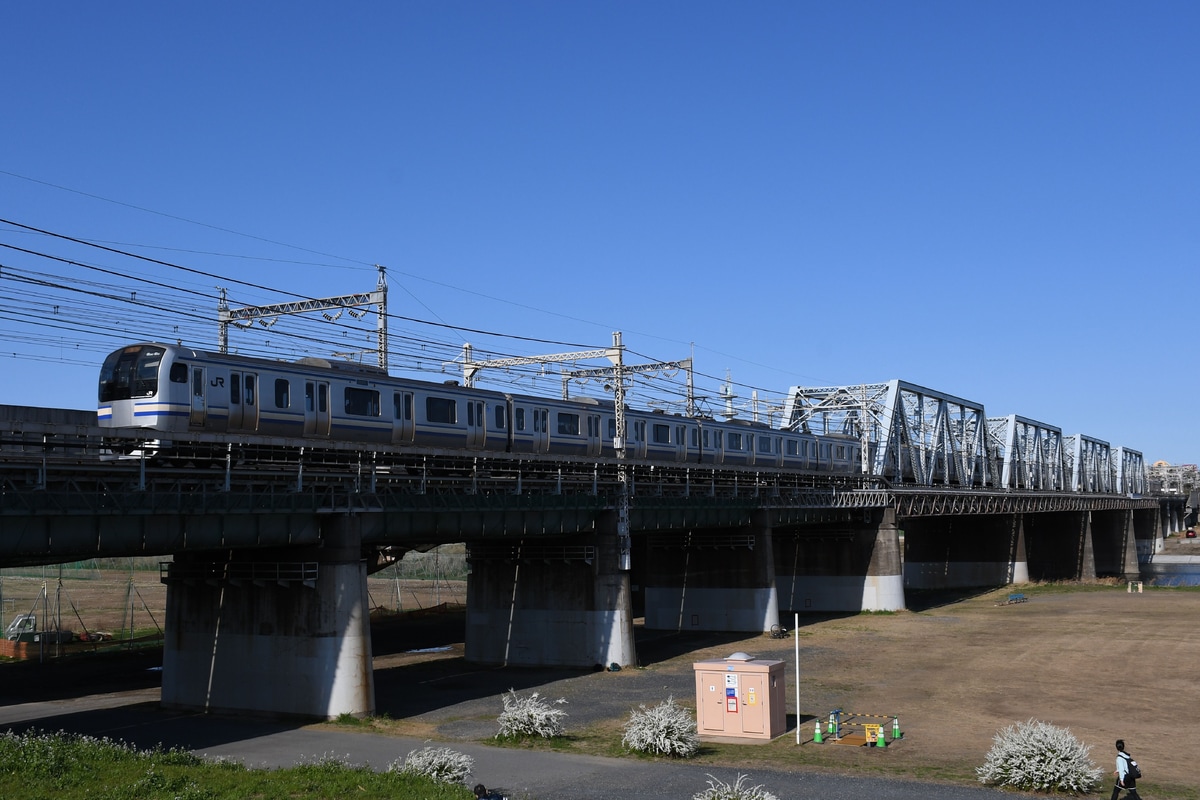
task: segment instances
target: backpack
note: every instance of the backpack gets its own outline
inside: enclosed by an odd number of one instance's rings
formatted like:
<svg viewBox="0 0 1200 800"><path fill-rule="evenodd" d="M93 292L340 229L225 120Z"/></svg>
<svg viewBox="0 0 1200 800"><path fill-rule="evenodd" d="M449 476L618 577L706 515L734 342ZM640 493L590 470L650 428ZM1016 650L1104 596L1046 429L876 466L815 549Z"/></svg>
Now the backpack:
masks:
<svg viewBox="0 0 1200 800"><path fill-rule="evenodd" d="M1142 773L1136 761L1129 754L1122 754L1122 757L1126 759L1127 765L1126 777L1134 780L1135 781L1142 778Z"/></svg>

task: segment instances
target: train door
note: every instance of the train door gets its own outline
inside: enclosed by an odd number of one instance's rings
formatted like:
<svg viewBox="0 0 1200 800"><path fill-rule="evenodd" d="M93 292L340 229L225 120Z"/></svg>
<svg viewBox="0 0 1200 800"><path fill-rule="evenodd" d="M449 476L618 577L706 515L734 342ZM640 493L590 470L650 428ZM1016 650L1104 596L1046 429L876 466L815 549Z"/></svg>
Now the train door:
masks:
<svg viewBox="0 0 1200 800"><path fill-rule="evenodd" d="M598 456L601 452L601 419L600 415L588 414L587 416L587 455L592 456Z"/></svg>
<svg viewBox="0 0 1200 800"><path fill-rule="evenodd" d="M541 453L545 453L549 451L549 425L548 418L549 412L548 408L543 408L535 407L531 409L533 418L533 452Z"/></svg>
<svg viewBox="0 0 1200 800"><path fill-rule="evenodd" d="M400 391L393 394L393 429L392 438L393 442L402 443L412 442L414 437L413 408L414 396L412 391Z"/></svg>
<svg viewBox="0 0 1200 800"><path fill-rule="evenodd" d="M325 381L305 381L305 411L304 432L305 436L329 436L331 424L329 396L329 383Z"/></svg>
<svg viewBox="0 0 1200 800"><path fill-rule="evenodd" d="M486 423L484 402L475 400L466 400L467 412L467 434L466 447L472 449L478 449L484 447L486 440Z"/></svg>
<svg viewBox="0 0 1200 800"><path fill-rule="evenodd" d="M241 383L241 373L235 372L231 372L228 380L229 394L229 409L227 427L228 430L238 430L242 428Z"/></svg>
<svg viewBox="0 0 1200 800"><path fill-rule="evenodd" d="M633 458L646 458L648 442L647 444L646 420L635 420L627 424L627 431L630 441L628 449Z"/></svg>
<svg viewBox="0 0 1200 800"><path fill-rule="evenodd" d="M230 401L229 430L254 431L258 426L258 411L256 377L254 373L230 372Z"/></svg>
<svg viewBox="0 0 1200 800"><path fill-rule="evenodd" d="M191 398L190 403L189 426L196 428L201 428L205 426L207 419L206 389L207 385L205 367L192 365L191 374Z"/></svg>

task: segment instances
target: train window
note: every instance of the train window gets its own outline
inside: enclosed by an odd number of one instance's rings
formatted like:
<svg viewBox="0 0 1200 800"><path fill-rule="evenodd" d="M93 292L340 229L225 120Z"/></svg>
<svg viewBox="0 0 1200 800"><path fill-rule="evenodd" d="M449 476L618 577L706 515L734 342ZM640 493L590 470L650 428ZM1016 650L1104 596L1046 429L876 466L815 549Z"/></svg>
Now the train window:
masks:
<svg viewBox="0 0 1200 800"><path fill-rule="evenodd" d="M359 416L380 416L380 393L375 390L371 390L354 387L346 387L344 391L344 398L345 414Z"/></svg>
<svg viewBox="0 0 1200 800"><path fill-rule="evenodd" d="M768 436L763 436L761 435L757 437L757 452L765 454L769 454L771 451L771 438Z"/></svg>
<svg viewBox="0 0 1200 800"><path fill-rule="evenodd" d="M136 357L134 353L138 348L128 348L110 354L105 360L100 371L98 398L100 404L130 398L130 383L131 367Z"/></svg>
<svg viewBox="0 0 1200 800"><path fill-rule="evenodd" d="M475 425L475 403L471 402L467 402L467 423L468 427L473 428Z"/></svg>
<svg viewBox="0 0 1200 800"><path fill-rule="evenodd" d="M726 441L728 450L735 451L742 449L742 434L739 432L729 432Z"/></svg>
<svg viewBox="0 0 1200 800"><path fill-rule="evenodd" d="M158 390L158 378L163 350L155 348L156 349L144 349L136 362L132 396L138 397L143 396L154 396ZM185 374L184 383L188 382Z"/></svg>
<svg viewBox="0 0 1200 800"><path fill-rule="evenodd" d="M230 399L231 405L239 405L241 401L240 374L235 372L230 374Z"/></svg>
<svg viewBox="0 0 1200 800"><path fill-rule="evenodd" d="M580 415L576 414L564 414L559 410L558 417L558 432L567 434L576 437L580 434Z"/></svg>
<svg viewBox="0 0 1200 800"><path fill-rule="evenodd" d="M188 370L187 365L180 362L176 362L172 364L169 374L169 380L173 383L186 383Z"/></svg>
<svg viewBox="0 0 1200 800"><path fill-rule="evenodd" d="M434 423L457 424L457 404L456 399L432 396L427 396L426 401L426 421Z"/></svg>
<svg viewBox="0 0 1200 800"><path fill-rule="evenodd" d="M690 446L693 448L697 448L699 445L699 432L697 428L692 428L690 438Z"/></svg>
<svg viewBox="0 0 1200 800"><path fill-rule="evenodd" d="M281 409L285 409L290 407L290 385L288 379L275 379L275 407Z"/></svg>
<svg viewBox="0 0 1200 800"><path fill-rule="evenodd" d="M685 445L685 426L680 425L675 427L675 445Z"/></svg>
<svg viewBox="0 0 1200 800"><path fill-rule="evenodd" d="M835 449L835 457L839 460L845 460L846 456L846 449L844 445L837 445Z"/></svg>
<svg viewBox="0 0 1200 800"><path fill-rule="evenodd" d="M313 412L315 403L315 393L314 384L311 382L305 382L305 408L306 412Z"/></svg>
<svg viewBox="0 0 1200 800"><path fill-rule="evenodd" d="M798 441L789 438L786 442L786 454L790 456L794 456L798 455Z"/></svg>
<svg viewBox="0 0 1200 800"><path fill-rule="evenodd" d="M702 443L704 448L709 448L710 444L710 438L709 433L710 433L707 429L702 432Z"/></svg>
<svg viewBox="0 0 1200 800"><path fill-rule="evenodd" d="M525 431L525 409L521 407L516 407L514 410L514 415L515 429L518 431Z"/></svg>
<svg viewBox="0 0 1200 800"><path fill-rule="evenodd" d="M670 426L665 424L654 424L652 427L652 435L654 444L670 444L671 440L670 431Z"/></svg>
<svg viewBox="0 0 1200 800"><path fill-rule="evenodd" d="M504 429L506 426L506 406L502 404L497 404L495 407L495 428L500 429Z"/></svg>
<svg viewBox="0 0 1200 800"><path fill-rule="evenodd" d="M247 406L251 406L255 405L255 379L253 375L246 375L244 381L245 399L245 403Z"/></svg>
<svg viewBox="0 0 1200 800"><path fill-rule="evenodd" d="M318 412L323 414L328 411L328 385L324 383L319 383L317 387L318 391Z"/></svg>
<svg viewBox="0 0 1200 800"><path fill-rule="evenodd" d="M608 421L608 438L615 439L616 435L616 422L615 418L610 418Z"/></svg>

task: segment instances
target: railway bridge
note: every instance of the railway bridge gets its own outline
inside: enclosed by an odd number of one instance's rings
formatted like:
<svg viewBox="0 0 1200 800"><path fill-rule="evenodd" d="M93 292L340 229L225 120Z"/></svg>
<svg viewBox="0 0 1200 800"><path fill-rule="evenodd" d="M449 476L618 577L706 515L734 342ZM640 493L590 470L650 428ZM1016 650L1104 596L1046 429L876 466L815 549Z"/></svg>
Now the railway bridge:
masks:
<svg viewBox="0 0 1200 800"><path fill-rule="evenodd" d="M900 485L872 475L834 475L744 467L429 450L199 433L176 437L172 459L112 458L112 439L144 437L144 432L98 428L88 414L25 410L0 416L0 566L58 563L105 556L162 556L167 608L162 700L168 707L325 717L374 711L366 576L413 549L466 541L469 562L466 657L485 664L578 666L636 663L632 621L640 615L650 629L764 632L787 611L903 610L906 589L1003 585L1037 579L1136 578L1139 558L1155 552L1175 510L1154 498L1117 492L1111 487L956 486L935 476L922 485ZM627 503L628 537L618 519Z"/></svg>

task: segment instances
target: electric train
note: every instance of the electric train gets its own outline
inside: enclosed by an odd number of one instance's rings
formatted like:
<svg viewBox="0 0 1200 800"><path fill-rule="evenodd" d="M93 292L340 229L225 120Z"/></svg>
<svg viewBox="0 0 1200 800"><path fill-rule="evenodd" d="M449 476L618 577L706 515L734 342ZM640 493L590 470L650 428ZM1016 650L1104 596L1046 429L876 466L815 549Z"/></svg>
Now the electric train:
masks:
<svg viewBox="0 0 1200 800"><path fill-rule="evenodd" d="M291 362L200 351L178 345L142 343L122 347L105 358L98 382L98 422L103 427L151 429L157 442L170 442L170 433L207 432L383 444L455 450L608 457L615 456L616 420L614 402L585 398L566 400L465 387L453 381L439 383L395 377L376 367L306 358ZM626 458L654 461L767 466L842 473L860 472L861 445L854 437L786 431L740 420L724 421L630 408L626 413Z"/></svg>

